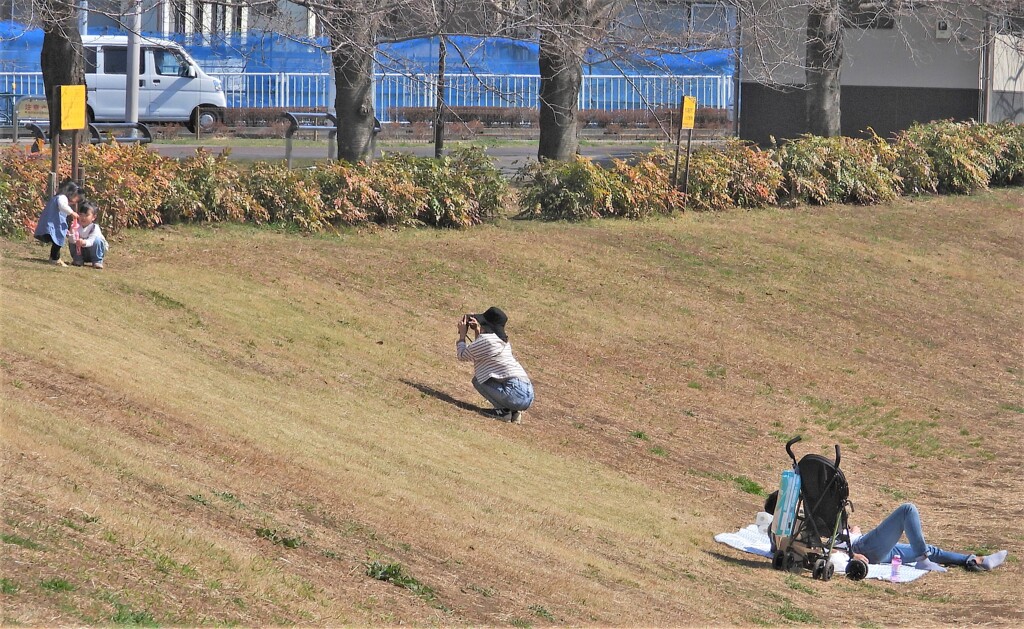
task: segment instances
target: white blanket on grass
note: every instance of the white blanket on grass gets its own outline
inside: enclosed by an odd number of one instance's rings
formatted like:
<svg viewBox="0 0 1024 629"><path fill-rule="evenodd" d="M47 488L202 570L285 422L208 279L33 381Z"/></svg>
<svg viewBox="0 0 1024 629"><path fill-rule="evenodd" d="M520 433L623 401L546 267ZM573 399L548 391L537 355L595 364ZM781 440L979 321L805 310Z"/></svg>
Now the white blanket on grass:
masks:
<svg viewBox="0 0 1024 629"><path fill-rule="evenodd" d="M759 531L756 525L752 524L734 533L723 533L715 536L715 541L725 544L738 550L770 558L772 557L770 542L768 535ZM891 577L891 565L870 564L866 578L889 581ZM917 579L928 572L906 565L901 565L899 569L899 582L909 582ZM836 566L836 573L845 574L845 555L842 551L833 554L833 559L839 559L840 556L844 557Z"/></svg>

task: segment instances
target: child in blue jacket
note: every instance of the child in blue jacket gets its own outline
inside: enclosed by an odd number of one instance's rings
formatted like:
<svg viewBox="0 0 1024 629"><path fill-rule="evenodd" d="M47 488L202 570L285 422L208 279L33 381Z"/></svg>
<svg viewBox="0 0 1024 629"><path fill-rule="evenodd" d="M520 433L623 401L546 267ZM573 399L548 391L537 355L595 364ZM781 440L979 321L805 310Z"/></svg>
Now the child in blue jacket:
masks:
<svg viewBox="0 0 1024 629"><path fill-rule="evenodd" d="M61 249L65 242L68 229L68 216L76 220L80 217L75 210L80 196L80 188L72 181L68 180L61 184L56 194L48 203L40 216L33 236L41 242L51 245L49 260L57 266L67 266L60 258Z"/></svg>

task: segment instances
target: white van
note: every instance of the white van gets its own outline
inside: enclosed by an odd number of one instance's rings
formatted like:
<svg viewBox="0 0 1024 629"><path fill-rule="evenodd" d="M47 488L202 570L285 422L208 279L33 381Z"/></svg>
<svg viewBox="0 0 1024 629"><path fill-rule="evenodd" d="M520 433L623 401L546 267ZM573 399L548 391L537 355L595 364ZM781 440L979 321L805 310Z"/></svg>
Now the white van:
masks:
<svg viewBox="0 0 1024 629"><path fill-rule="evenodd" d="M187 124L190 130L195 131L196 125L205 130L222 118L226 100L221 81L206 74L181 47L171 41L142 37L141 44L138 114L139 122L175 122ZM87 111L90 121L116 122L125 121L128 36L83 36L87 93Z"/></svg>

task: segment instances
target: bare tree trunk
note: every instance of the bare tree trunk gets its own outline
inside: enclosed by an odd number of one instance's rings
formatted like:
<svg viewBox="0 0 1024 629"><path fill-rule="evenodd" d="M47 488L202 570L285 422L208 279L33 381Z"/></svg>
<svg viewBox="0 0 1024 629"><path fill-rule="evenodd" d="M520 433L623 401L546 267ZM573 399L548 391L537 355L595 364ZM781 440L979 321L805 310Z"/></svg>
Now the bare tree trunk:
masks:
<svg viewBox="0 0 1024 629"><path fill-rule="evenodd" d="M336 87L335 107L338 124L338 158L354 163L372 159L375 113L373 103L373 70L375 43L379 21L369 12L356 9L339 9L333 17L333 25L336 29L334 52L332 56Z"/></svg>
<svg viewBox="0 0 1024 629"><path fill-rule="evenodd" d="M538 159L569 160L576 154L578 147L578 101L582 77L582 60L586 45L576 42L569 34L560 34L546 28L540 39L539 67L540 79L539 99L540 103Z"/></svg>
<svg viewBox="0 0 1024 629"><path fill-rule="evenodd" d="M59 89L61 85L83 85L85 81L83 51L74 2L70 0L53 0L43 6L43 23L44 35L40 61L43 75L44 87L49 110L50 130L60 129L60 118ZM71 141L74 131L60 136L66 141Z"/></svg>
<svg viewBox="0 0 1024 629"><path fill-rule="evenodd" d="M843 32L841 11L837 2L832 0L824 4L816 3L810 7L807 21L806 82L806 113L808 130L812 134L829 137L841 135L840 70L843 52Z"/></svg>

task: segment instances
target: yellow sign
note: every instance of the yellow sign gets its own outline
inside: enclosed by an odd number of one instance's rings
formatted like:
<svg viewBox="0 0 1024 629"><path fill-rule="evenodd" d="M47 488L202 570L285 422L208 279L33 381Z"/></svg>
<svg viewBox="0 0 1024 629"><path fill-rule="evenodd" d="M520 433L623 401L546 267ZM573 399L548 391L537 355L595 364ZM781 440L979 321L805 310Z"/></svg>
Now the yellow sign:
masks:
<svg viewBox="0 0 1024 629"><path fill-rule="evenodd" d="M692 96L684 96L682 104L681 121L681 129L686 130L693 129L695 124L695 119L697 104L696 98Z"/></svg>
<svg viewBox="0 0 1024 629"><path fill-rule="evenodd" d="M62 85L61 90L61 130L66 131L86 129L86 87L82 85Z"/></svg>
<svg viewBox="0 0 1024 629"><path fill-rule="evenodd" d="M41 97L19 97L16 102L16 116L19 121L49 121L48 107L46 99Z"/></svg>

